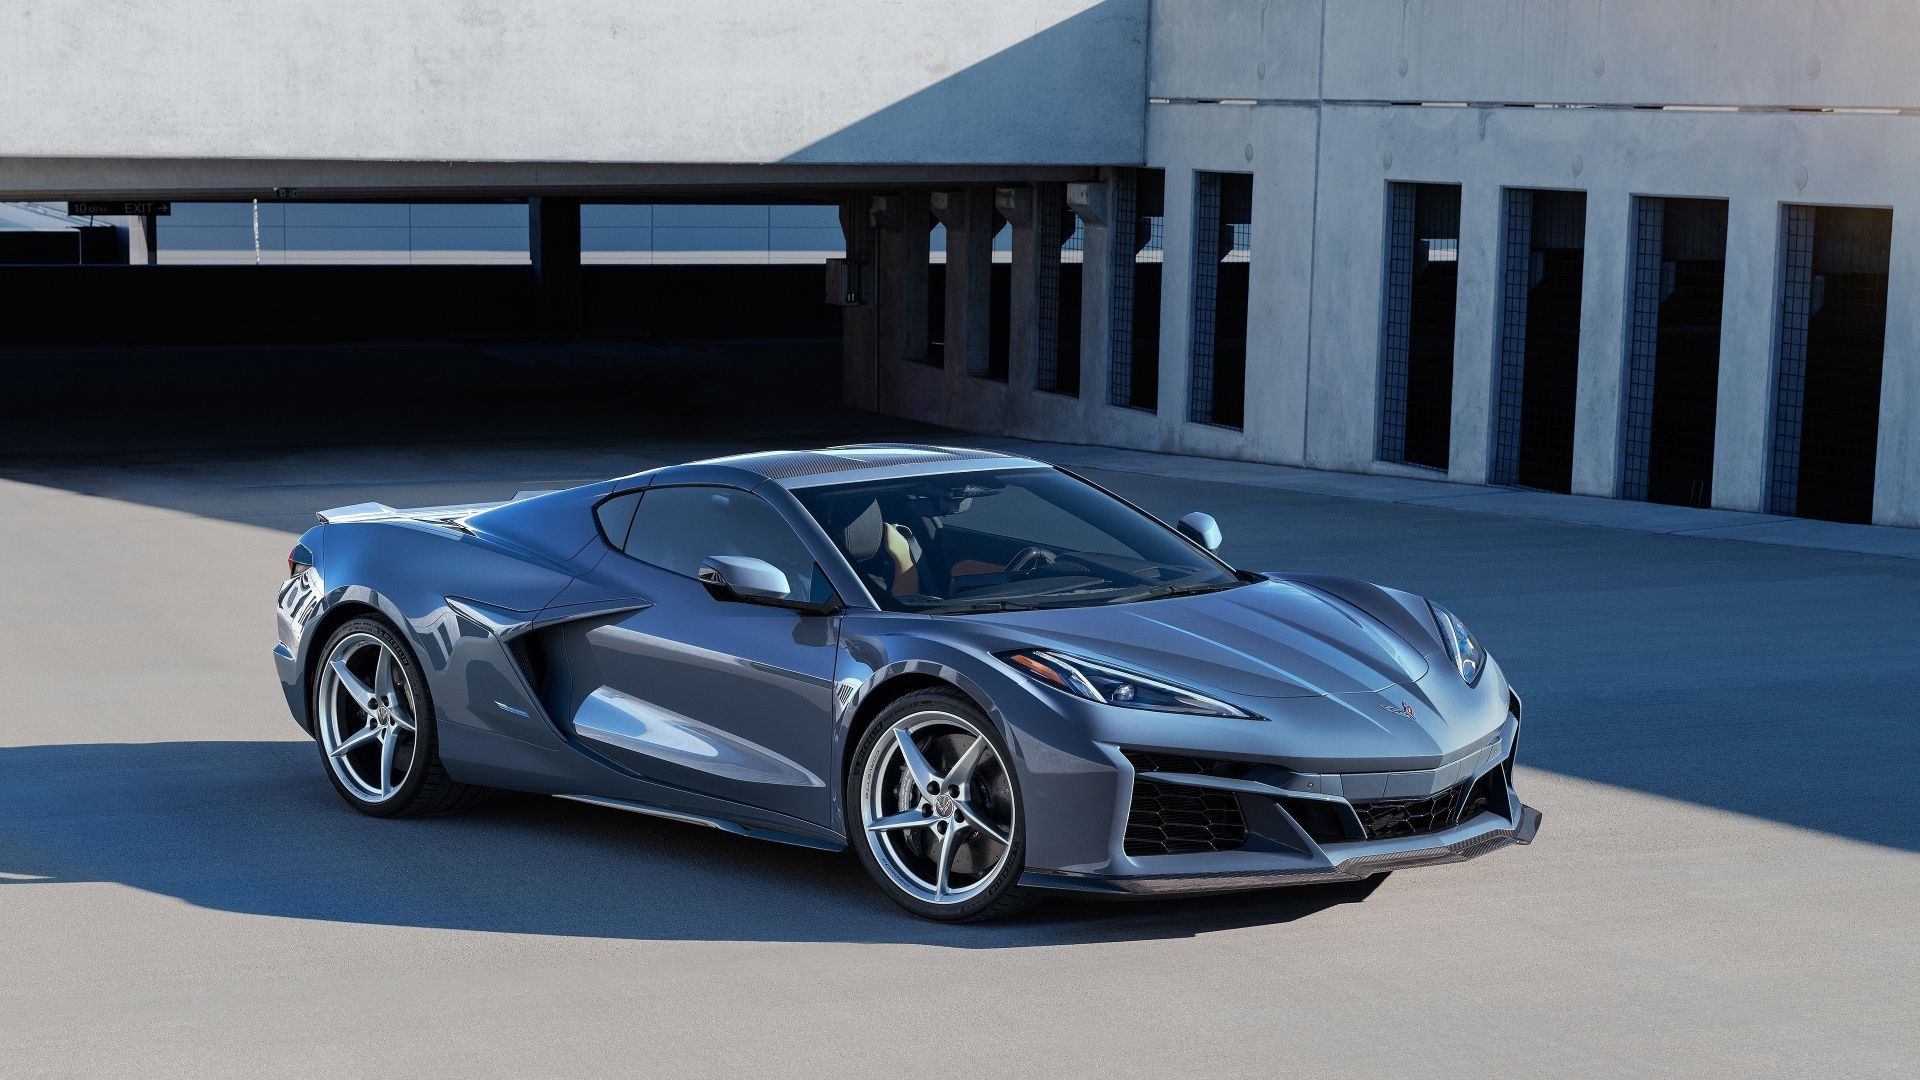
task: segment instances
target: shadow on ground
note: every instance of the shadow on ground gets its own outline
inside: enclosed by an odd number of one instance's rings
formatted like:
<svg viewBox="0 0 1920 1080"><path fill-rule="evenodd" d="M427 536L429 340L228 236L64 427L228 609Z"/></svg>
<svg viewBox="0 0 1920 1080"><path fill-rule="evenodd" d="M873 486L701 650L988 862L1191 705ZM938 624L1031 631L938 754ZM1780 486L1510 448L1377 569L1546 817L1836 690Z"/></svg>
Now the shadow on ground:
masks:
<svg viewBox="0 0 1920 1080"><path fill-rule="evenodd" d="M1365 898L1379 882L1147 903L1056 900L1011 920L955 927L921 921L887 902L852 858L792 848L545 798L500 794L466 814L426 820L382 821L349 810L325 783L311 742L207 741L140 744L82 744L0 749L0 889L30 889L44 882L114 882L214 909L305 919L514 933L666 940L897 942L985 949L1179 937L1247 925L1284 923Z"/></svg>

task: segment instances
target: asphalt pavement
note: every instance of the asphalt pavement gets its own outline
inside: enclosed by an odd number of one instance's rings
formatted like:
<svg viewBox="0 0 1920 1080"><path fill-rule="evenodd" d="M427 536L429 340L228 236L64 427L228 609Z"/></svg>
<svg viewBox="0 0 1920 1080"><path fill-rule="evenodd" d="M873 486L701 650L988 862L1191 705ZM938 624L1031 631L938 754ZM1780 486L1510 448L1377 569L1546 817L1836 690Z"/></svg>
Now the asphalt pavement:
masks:
<svg viewBox="0 0 1920 1080"><path fill-rule="evenodd" d="M0 1077L521 1076L1035 1076L1912 1077L1920 1072L1920 703L1920 561L1741 541L1681 530L1648 531L1265 484L1253 465L1200 475L1171 458L1077 451L1076 466L1158 513L1213 512L1236 564L1354 574L1432 595L1473 625L1526 696L1520 789L1547 816L1537 843L1469 863L1402 872L1370 888L1306 888L1197 900L1051 903L1008 922L954 927L915 921L884 900L852 860L549 799L504 797L461 816L398 823L363 818L341 805L281 700L271 664L272 602L288 546L317 508L371 499L406 506L501 496L769 442L766 430L713 426L708 432L339 442L305 448L165 446L0 456ZM775 442L813 444L912 431L901 424L835 415L787 425Z"/></svg>

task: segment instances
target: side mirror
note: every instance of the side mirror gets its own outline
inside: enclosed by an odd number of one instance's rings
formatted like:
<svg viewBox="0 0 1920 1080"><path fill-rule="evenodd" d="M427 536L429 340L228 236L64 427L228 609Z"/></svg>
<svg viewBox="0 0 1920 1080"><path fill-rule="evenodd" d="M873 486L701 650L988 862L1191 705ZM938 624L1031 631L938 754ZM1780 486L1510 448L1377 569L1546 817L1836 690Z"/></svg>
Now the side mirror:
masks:
<svg viewBox="0 0 1920 1080"><path fill-rule="evenodd" d="M736 599L749 602L784 601L789 595L790 585L784 573L766 561L751 557L714 555L703 560L698 579L704 584L718 589Z"/></svg>
<svg viewBox="0 0 1920 1080"><path fill-rule="evenodd" d="M1213 517L1203 512L1192 512L1181 518L1176 526L1178 531L1210 552L1216 552L1222 542L1221 530Z"/></svg>

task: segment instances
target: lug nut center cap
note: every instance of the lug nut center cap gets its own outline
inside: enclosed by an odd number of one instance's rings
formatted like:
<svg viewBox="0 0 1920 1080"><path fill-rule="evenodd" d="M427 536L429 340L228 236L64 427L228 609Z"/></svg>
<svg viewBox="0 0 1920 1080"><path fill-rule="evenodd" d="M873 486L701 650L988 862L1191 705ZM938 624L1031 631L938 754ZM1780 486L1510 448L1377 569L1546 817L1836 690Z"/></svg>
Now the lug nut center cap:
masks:
<svg viewBox="0 0 1920 1080"><path fill-rule="evenodd" d="M953 816L956 806L955 802L951 796L943 794L936 797L934 801L935 813L941 817L949 817Z"/></svg>

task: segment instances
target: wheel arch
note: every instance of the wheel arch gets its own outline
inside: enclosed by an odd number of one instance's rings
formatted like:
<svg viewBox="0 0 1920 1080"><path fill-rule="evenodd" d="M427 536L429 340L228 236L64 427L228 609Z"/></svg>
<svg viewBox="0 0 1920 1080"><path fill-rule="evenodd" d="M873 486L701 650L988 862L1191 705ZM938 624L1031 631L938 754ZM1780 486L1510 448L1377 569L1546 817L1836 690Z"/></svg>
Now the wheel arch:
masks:
<svg viewBox="0 0 1920 1080"><path fill-rule="evenodd" d="M962 693L978 708L985 710L978 700L956 683L935 673L922 671L906 671L881 681L862 698L849 721L842 743L836 773L843 783L852 765L853 750L882 712L893 703L910 694L925 689L947 689Z"/></svg>
<svg viewBox="0 0 1920 1080"><path fill-rule="evenodd" d="M833 774L839 782L833 787L836 818L844 813L844 791L854 752L865 732L888 706L911 693L928 688L948 689L960 694L996 728L1002 740L1011 746L1012 742L1006 718L978 683L953 666L930 660L901 660L881 668L869 677L843 714L846 718L839 727Z"/></svg>

